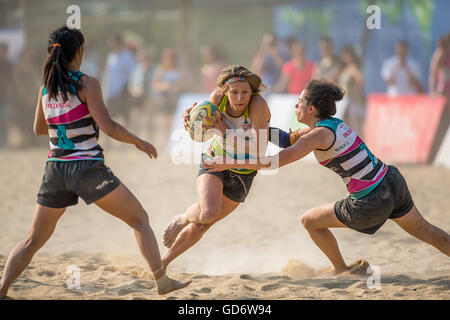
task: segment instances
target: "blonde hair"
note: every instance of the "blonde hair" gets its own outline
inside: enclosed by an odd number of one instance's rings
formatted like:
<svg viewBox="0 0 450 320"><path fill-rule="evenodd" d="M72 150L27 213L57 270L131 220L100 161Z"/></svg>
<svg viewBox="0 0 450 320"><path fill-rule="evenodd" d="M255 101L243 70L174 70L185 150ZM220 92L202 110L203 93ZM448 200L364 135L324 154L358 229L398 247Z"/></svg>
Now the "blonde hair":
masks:
<svg viewBox="0 0 450 320"><path fill-rule="evenodd" d="M258 94L268 88L263 84L261 78L256 74L244 67L239 65L232 65L222 69L217 81L217 86L221 88L224 94L227 89L228 89L228 85L227 80L234 77L243 77L249 84L252 90L253 94Z"/></svg>

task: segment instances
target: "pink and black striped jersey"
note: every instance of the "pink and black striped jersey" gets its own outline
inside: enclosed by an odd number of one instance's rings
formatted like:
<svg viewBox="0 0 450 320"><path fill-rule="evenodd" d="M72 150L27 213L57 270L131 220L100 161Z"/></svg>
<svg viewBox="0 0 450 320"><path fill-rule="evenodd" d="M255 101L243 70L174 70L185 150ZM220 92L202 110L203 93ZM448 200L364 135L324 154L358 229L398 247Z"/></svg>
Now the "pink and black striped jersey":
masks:
<svg viewBox="0 0 450 320"><path fill-rule="evenodd" d="M46 121L48 125L48 129L50 140L50 150L47 161L62 161L85 160L104 160L103 154L103 150L98 143L99 129L96 123L90 114L86 104L79 98L75 88L71 92L67 93L69 100L63 103L60 93L57 99L49 99L48 93L44 85L42 97L42 105ZM82 72L76 71L70 75L76 80L82 77Z"/></svg>

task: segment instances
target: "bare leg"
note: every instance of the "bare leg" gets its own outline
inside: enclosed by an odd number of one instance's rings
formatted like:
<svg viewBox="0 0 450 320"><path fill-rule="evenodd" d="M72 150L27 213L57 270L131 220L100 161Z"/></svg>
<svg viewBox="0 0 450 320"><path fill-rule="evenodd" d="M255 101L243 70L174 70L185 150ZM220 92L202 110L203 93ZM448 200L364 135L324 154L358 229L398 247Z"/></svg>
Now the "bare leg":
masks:
<svg viewBox="0 0 450 320"><path fill-rule="evenodd" d="M399 218L392 220L395 222L403 229L410 234L418 239L423 241L433 246L448 256L450 256L450 235L446 232L435 226L426 221L414 205L413 208L405 215Z"/></svg>
<svg viewBox="0 0 450 320"><path fill-rule="evenodd" d="M115 190L96 202L96 205L112 215L124 221L134 229L136 239L140 250L143 256L153 273L157 284L159 279L165 277L165 271L162 267L160 254L156 238L152 229L149 224L148 215L135 197L123 183ZM164 281L164 287L158 286L158 293L163 294L186 287L190 282L183 283L170 279L170 282Z"/></svg>
<svg viewBox="0 0 450 320"><path fill-rule="evenodd" d="M349 270L349 268L345 263L339 249L338 244L334 236L328 228L337 227L347 227L338 220L334 212L334 202L316 207L308 211L302 216L301 221L314 243L319 247L332 263L334 267L334 273L338 274Z"/></svg>
<svg viewBox="0 0 450 320"><path fill-rule="evenodd" d="M8 257L0 284L0 299L5 297L9 288L13 281L19 277L31 261L35 253L43 246L53 233L56 226L57 222L67 208L51 208L37 204L31 227L25 239L18 243L11 252Z"/></svg>
<svg viewBox="0 0 450 320"><path fill-rule="evenodd" d="M183 216L182 220L187 221L187 225L183 228L170 248L165 254L162 260L164 269L166 269L168 264L199 241L205 232L214 224L228 215L238 207L239 203L233 201L222 195L221 181L216 176L205 174L198 177L197 182L197 188L199 195L200 202L190 207ZM216 190L221 190L214 196L213 194ZM220 183L220 188L215 184ZM220 201L216 198L220 196ZM220 203L220 207L216 206Z"/></svg>
<svg viewBox="0 0 450 320"><path fill-rule="evenodd" d="M180 231L189 223L196 223L207 224L213 222L221 214L223 185L221 180L216 176L209 174L201 174L197 179L197 191L199 199L199 203L194 204L187 209L185 213L174 217L169 225L166 229L163 236L163 242L166 247L170 248Z"/></svg>

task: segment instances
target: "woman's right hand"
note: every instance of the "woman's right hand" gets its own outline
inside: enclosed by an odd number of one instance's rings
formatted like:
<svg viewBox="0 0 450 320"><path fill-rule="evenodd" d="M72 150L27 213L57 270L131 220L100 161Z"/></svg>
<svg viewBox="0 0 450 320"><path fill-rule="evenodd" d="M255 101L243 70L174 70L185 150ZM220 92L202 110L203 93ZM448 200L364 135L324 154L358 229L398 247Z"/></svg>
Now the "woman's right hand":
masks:
<svg viewBox="0 0 450 320"><path fill-rule="evenodd" d="M190 117L190 112L197 104L197 102L195 102L192 106L184 111L182 115L183 121L183 123L185 130L188 130Z"/></svg>

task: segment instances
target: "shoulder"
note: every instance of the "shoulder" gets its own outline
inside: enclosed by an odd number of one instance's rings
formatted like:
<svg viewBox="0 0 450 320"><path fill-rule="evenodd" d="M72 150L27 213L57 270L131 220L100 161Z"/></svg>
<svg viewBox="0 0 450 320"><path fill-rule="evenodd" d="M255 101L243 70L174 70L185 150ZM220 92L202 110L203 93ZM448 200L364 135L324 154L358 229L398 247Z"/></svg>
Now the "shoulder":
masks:
<svg viewBox="0 0 450 320"><path fill-rule="evenodd" d="M267 118L270 118L270 110L266 101L261 95L258 94L253 96L252 97L249 103L249 109L250 117L257 115L258 116L264 115L266 119Z"/></svg>
<svg viewBox="0 0 450 320"><path fill-rule="evenodd" d="M315 145L315 149L328 149L334 143L335 139L335 134L333 130L332 132L332 129L328 127L316 127L307 132L304 136L305 138L308 137L313 140Z"/></svg>
<svg viewBox="0 0 450 320"><path fill-rule="evenodd" d="M219 106L223 97L223 93L221 89L220 88L216 88L210 95L209 100L211 103L217 106Z"/></svg>
<svg viewBox="0 0 450 320"><path fill-rule="evenodd" d="M84 87L88 89L93 89L101 87L100 82L97 78L84 74L83 74L81 78L81 81Z"/></svg>
<svg viewBox="0 0 450 320"><path fill-rule="evenodd" d="M259 110L268 109L268 105L266 101L260 94L255 94L257 95L252 96L249 103L249 109ZM248 110L250 111L252 110Z"/></svg>
<svg viewBox="0 0 450 320"><path fill-rule="evenodd" d="M94 96L92 95L97 95L101 93L101 86L100 82L97 78L83 74L81 77L82 88L78 90L78 95L83 101L87 101L87 95Z"/></svg>

